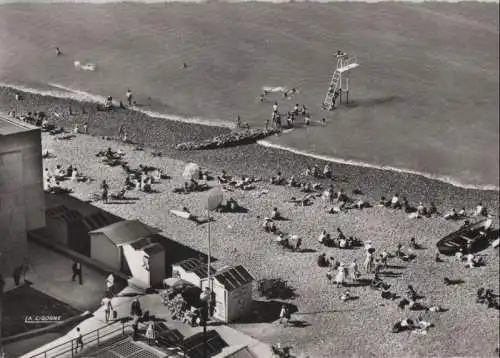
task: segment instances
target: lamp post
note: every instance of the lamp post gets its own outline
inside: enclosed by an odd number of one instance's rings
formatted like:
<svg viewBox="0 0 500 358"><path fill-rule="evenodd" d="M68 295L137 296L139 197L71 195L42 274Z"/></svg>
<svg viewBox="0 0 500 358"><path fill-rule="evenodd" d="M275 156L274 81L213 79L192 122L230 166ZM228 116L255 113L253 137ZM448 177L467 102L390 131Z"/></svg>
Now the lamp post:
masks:
<svg viewBox="0 0 500 358"><path fill-rule="evenodd" d="M212 298L212 294L213 286L212 288L211 267L211 219L210 212L216 210L219 206L223 200L223 195L221 187L215 187L209 191L207 198L206 206L208 219L208 250L207 269L208 291L205 297L204 314L204 320L203 318L204 326L203 332L204 336L204 358L208 358L207 345L207 322L208 320L210 303Z"/></svg>

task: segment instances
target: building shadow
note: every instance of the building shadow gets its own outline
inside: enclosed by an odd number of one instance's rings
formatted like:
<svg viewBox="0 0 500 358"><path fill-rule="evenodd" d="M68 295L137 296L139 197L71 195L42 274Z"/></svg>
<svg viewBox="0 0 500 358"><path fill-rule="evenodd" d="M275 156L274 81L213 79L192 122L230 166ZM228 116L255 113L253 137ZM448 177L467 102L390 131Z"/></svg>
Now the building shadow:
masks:
<svg viewBox="0 0 500 358"><path fill-rule="evenodd" d="M257 282L257 286L260 296L269 299L278 299L287 300L296 298L299 295L295 292L295 288L289 285L288 282L279 278L277 279L262 279Z"/></svg>
<svg viewBox="0 0 500 358"><path fill-rule="evenodd" d="M290 314L298 313L298 309L296 305L275 300L254 300L250 311L247 315L238 319L236 323L270 323L279 320L282 307L284 304L288 307Z"/></svg>

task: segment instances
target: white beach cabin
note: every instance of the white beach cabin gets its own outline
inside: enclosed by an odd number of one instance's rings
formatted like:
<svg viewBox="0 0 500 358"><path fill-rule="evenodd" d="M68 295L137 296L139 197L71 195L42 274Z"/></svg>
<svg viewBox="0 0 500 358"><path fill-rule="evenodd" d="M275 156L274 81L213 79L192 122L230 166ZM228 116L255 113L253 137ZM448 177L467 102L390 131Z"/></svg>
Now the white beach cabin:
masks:
<svg viewBox="0 0 500 358"><path fill-rule="evenodd" d="M251 309L252 303L252 287L254 278L242 265L231 267L225 267L216 272L212 279L216 303L213 317L226 323L232 322L248 313ZM208 279L202 279L202 291L208 286Z"/></svg>
<svg viewBox="0 0 500 358"><path fill-rule="evenodd" d="M137 220L125 220L90 232L91 242L91 257L99 261L115 270L130 274L136 284L146 288L152 286L161 285L165 276L166 258L164 249L157 235L159 231L148 226Z"/></svg>
<svg viewBox="0 0 500 358"><path fill-rule="evenodd" d="M195 258L191 258L182 261L178 263L172 265L172 277L181 279L201 288L202 280L208 278L208 269L207 264L200 260ZM214 275L217 271L211 267L211 275Z"/></svg>

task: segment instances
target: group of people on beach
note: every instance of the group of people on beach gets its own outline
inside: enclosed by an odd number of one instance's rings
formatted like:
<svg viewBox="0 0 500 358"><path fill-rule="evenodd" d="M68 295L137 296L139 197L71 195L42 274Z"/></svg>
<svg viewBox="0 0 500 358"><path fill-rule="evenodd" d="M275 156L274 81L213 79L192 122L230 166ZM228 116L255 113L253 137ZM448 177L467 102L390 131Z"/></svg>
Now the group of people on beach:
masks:
<svg viewBox="0 0 500 358"><path fill-rule="evenodd" d="M309 126L311 123L311 114L307 110L306 106L303 104L297 104L286 113L286 127L289 129L293 128L295 123L299 120L302 120L305 126ZM279 105L278 102L274 102L272 106L271 123L272 128L280 132L283 129L282 114L279 109ZM269 120L266 120L265 129L268 130L270 125ZM322 118L321 124L324 126L326 123L326 118Z"/></svg>
<svg viewBox="0 0 500 358"><path fill-rule="evenodd" d="M80 174L76 166L74 165L70 165L65 168L58 164L54 170L50 171L48 167L46 166L43 171L43 183L44 191L50 193L55 194L68 193L72 190L61 186L61 182L68 180L70 180L73 182L85 182L90 179Z"/></svg>

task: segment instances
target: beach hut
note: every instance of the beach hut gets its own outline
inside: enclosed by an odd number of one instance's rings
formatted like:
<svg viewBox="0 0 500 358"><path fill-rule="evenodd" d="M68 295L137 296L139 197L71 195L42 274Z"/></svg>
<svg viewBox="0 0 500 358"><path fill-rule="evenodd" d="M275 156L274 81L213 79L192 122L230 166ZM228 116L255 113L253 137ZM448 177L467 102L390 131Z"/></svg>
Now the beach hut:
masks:
<svg viewBox="0 0 500 358"><path fill-rule="evenodd" d="M145 287L153 285L161 284L165 275L165 252L158 235L159 231L146 225L138 220L124 220L90 232L91 242L91 257L115 270L130 274L136 282L142 283Z"/></svg>
<svg viewBox="0 0 500 358"><path fill-rule="evenodd" d="M179 278L201 288L201 284L202 280L208 277L208 269L207 264L198 259L190 258L177 263L172 265L172 277ZM210 271L212 275L217 271L211 267Z"/></svg>
<svg viewBox="0 0 500 358"><path fill-rule="evenodd" d="M226 267L216 272L212 279L212 285L215 296L215 303L214 318L227 323L232 322L248 313L250 311L252 303L252 287L254 278L242 265L232 267ZM208 286L208 279L202 279L202 291Z"/></svg>
<svg viewBox="0 0 500 358"><path fill-rule="evenodd" d="M67 247L86 256L90 256L90 242L86 225L84 224L82 215L78 211L69 209L64 205L59 205L46 210L46 226L43 230L45 237L53 242L53 243Z"/></svg>

